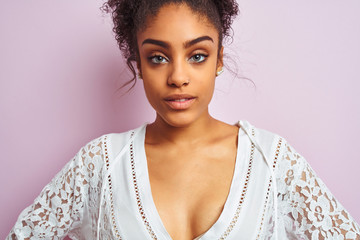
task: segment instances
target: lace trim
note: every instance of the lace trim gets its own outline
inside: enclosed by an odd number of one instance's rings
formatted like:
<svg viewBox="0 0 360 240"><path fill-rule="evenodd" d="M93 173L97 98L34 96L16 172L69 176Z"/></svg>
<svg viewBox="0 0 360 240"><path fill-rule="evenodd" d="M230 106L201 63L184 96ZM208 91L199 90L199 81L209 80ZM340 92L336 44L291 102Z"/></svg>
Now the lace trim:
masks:
<svg viewBox="0 0 360 240"><path fill-rule="evenodd" d="M122 239L118 230L115 219L114 205L112 187L112 181L110 173L107 178L108 179L110 198L110 205L111 215L111 219L115 233L117 239ZM108 170L110 165L109 160L108 150L107 141L107 136L105 136L104 139L104 149L105 155L106 169ZM103 206L98 206L101 207ZM100 215L99 218L101 217Z"/></svg>
<svg viewBox="0 0 360 240"><path fill-rule="evenodd" d="M133 140L130 145L130 151L131 163L133 180L134 188L136 196L137 204L139 212L145 225L148 232L152 238L157 240L157 239L156 235L152 229L148 220L146 216L145 212L140 196L137 180L136 176L135 165L134 157L133 144ZM132 132L131 137L134 135L134 132Z"/></svg>
<svg viewBox="0 0 360 240"><path fill-rule="evenodd" d="M257 237L256 239L260 239L261 231L262 233L262 228L264 223L266 208L269 200L269 196L272 183L272 179L270 177L268 187L265 199L265 203L264 203L262 216L260 225ZM275 169L279 154L283 139L281 137L278 142L275 154L274 162L273 163L273 168Z"/></svg>
<svg viewBox="0 0 360 240"><path fill-rule="evenodd" d="M232 220L226 231L221 235L220 240L222 240L226 239L233 229L238 219L242 205L244 201L246 193L248 188L248 184L250 177L252 168L253 158L255 147L254 143L252 143L251 147L251 151L250 156L249 163L247 171L246 178L242 192L236 211ZM253 128L252 129L252 135L255 136L255 132Z"/></svg>
<svg viewBox="0 0 360 240"><path fill-rule="evenodd" d="M251 173L255 146L253 142L251 145L250 159L249 160L248 168L244 185L240 199L235 213L227 229L221 236L218 240L223 240L227 238L232 231L237 222L246 194ZM156 235L152 229L150 224L146 216L144 208L141 200L137 181L135 168L134 151L133 142L131 142L130 147L130 154L132 171L134 188L136 196L138 209L147 230L152 238L157 240ZM274 161L273 167L275 168L279 153L281 144L283 139L280 139L277 148ZM270 181L266 197L266 202L264 206L266 206L268 198L271 185L271 178ZM264 207L264 212L262 217L261 227L263 223L265 211ZM255 132L252 127L252 135L255 136ZM134 133L132 131L132 136Z"/></svg>

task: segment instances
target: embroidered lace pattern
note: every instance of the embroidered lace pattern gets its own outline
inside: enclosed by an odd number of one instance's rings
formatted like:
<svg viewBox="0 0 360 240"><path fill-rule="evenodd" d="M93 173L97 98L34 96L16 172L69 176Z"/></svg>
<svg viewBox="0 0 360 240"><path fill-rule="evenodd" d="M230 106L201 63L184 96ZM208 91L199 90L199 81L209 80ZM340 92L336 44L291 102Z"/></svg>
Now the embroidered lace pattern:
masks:
<svg viewBox="0 0 360 240"><path fill-rule="evenodd" d="M250 157L247 172L245 181L241 196L235 213L233 218L231 222L226 230L221 236L219 240L223 240L227 238L233 229L239 217L241 208L245 198L248 187L249 179L250 179L253 161L253 159L255 147L254 143L251 143L251 146ZM252 129L252 135L255 136L255 131L256 130Z"/></svg>
<svg viewBox="0 0 360 240"><path fill-rule="evenodd" d="M302 156L297 153L292 147L286 144L284 153L281 160L279 160L276 172L278 188L278 232L280 239L302 239L306 240L329 239L339 240L348 239L353 239L360 240L360 230L359 226L338 201L334 197L322 181L317 177L315 173ZM273 239L274 225L274 220L271 213L274 210L270 207L268 212L267 227L264 234L264 239ZM273 206L271 198L268 206Z"/></svg>
<svg viewBox="0 0 360 240"><path fill-rule="evenodd" d="M88 220L91 224L91 235L96 239L96 234L99 204L99 199L102 182L101 182L104 163L103 148L103 142L101 137L92 141L80 150L74 158L66 164L62 170L55 176L49 184L45 186L41 193L30 206L23 210L19 217L17 222L6 239L24 239L28 240L47 239L63 239L67 234L73 239L84 239L79 228L83 219L83 214L84 205L86 205ZM112 233L111 228L107 216L103 216L101 239L111 239Z"/></svg>
<svg viewBox="0 0 360 240"><path fill-rule="evenodd" d="M266 209L268 205L269 199L270 190L272 185L272 180L270 177L265 200L263 214L262 214L260 226L258 235L256 239L260 239L260 235L262 231L263 225L264 222ZM277 161L279 156L280 150L283 140L281 137L278 142L273 163L273 169L275 169Z"/></svg>
<svg viewBox="0 0 360 240"><path fill-rule="evenodd" d="M106 196L109 196L110 200L110 204L109 202L110 208L111 222L114 229L114 231L116 238L117 239L121 240L121 238L117 225L116 225L114 204L112 186L112 179L110 174L108 174L106 178L107 178L107 181L108 187L104 189L103 197L105 200ZM107 170L109 170L110 165L110 161L108 153L108 144L107 142L108 136L105 136L104 139L104 152L106 167ZM105 203L106 206L106 201L104 201Z"/></svg>
<svg viewBox="0 0 360 240"><path fill-rule="evenodd" d="M76 240L85 239L96 239L99 219L99 238L105 240L120 237L117 226L113 224L114 216L112 212L116 210L111 199L111 180L103 175L109 163L107 153L107 147L103 136L92 141L82 148L78 153L52 180L29 207L22 211L15 225L6 239L10 240L21 239L29 240L48 239L62 239L67 235ZM275 173L278 189L278 212L277 231L280 239L302 239L306 240L315 239L353 239L360 240L360 230L359 226L343 207L333 196L307 163L293 148L283 141L283 146L275 167ZM262 227L261 239L273 239L274 226L273 211L273 199L270 190ZM101 193L103 178L109 186ZM100 197L103 193L103 203L101 207L101 217L99 213Z"/></svg>
<svg viewBox="0 0 360 240"><path fill-rule="evenodd" d="M137 180L135 166L134 151L133 142L131 142L130 147L130 154L132 171L133 181L136 198L138 209L143 221L146 228L152 239L156 240L157 239L158 239L155 233L152 229L150 224L146 216L144 207L143 206L140 196L140 194ZM132 136L134 133L135 132L132 132Z"/></svg>

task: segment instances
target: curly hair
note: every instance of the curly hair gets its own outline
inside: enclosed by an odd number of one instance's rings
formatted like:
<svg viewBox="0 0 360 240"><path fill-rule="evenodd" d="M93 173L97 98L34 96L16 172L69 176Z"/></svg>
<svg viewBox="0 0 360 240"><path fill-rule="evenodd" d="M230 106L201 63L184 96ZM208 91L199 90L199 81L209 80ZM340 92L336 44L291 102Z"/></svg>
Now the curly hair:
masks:
<svg viewBox="0 0 360 240"><path fill-rule="evenodd" d="M219 35L219 51L223 41L227 37L231 37L230 32L232 23L239 11L236 0L109 0L102 5L102 10L106 13L111 14L114 24L113 30L120 49L127 63L128 67L133 74L133 78L131 79L122 86L123 87L133 82L132 88L136 82L136 71L133 63L137 61L139 57L138 53L136 36L138 31L140 31L146 28L146 20L150 17L156 16L161 7L167 4L185 4L193 10L196 13L207 18L209 22L211 22L218 31Z"/></svg>

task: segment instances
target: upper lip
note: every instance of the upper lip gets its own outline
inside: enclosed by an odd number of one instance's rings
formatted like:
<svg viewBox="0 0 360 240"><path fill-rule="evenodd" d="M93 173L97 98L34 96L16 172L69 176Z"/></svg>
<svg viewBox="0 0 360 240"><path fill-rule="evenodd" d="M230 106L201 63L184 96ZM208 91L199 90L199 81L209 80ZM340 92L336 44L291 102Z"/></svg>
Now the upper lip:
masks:
<svg viewBox="0 0 360 240"><path fill-rule="evenodd" d="M182 99L191 99L195 98L195 97L189 94L173 94L171 95L170 95L164 98L164 100L168 101L172 101Z"/></svg>

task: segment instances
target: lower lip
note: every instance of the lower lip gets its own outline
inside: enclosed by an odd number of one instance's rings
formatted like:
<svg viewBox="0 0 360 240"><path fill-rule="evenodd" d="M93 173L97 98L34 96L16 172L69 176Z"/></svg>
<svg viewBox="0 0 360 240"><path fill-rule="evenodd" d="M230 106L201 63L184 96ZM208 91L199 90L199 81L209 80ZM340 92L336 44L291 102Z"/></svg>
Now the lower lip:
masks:
<svg viewBox="0 0 360 240"><path fill-rule="evenodd" d="M175 101L167 100L165 101L172 109L177 110L184 110L189 108L195 100L195 98L190 98L192 99L188 99L184 101Z"/></svg>

